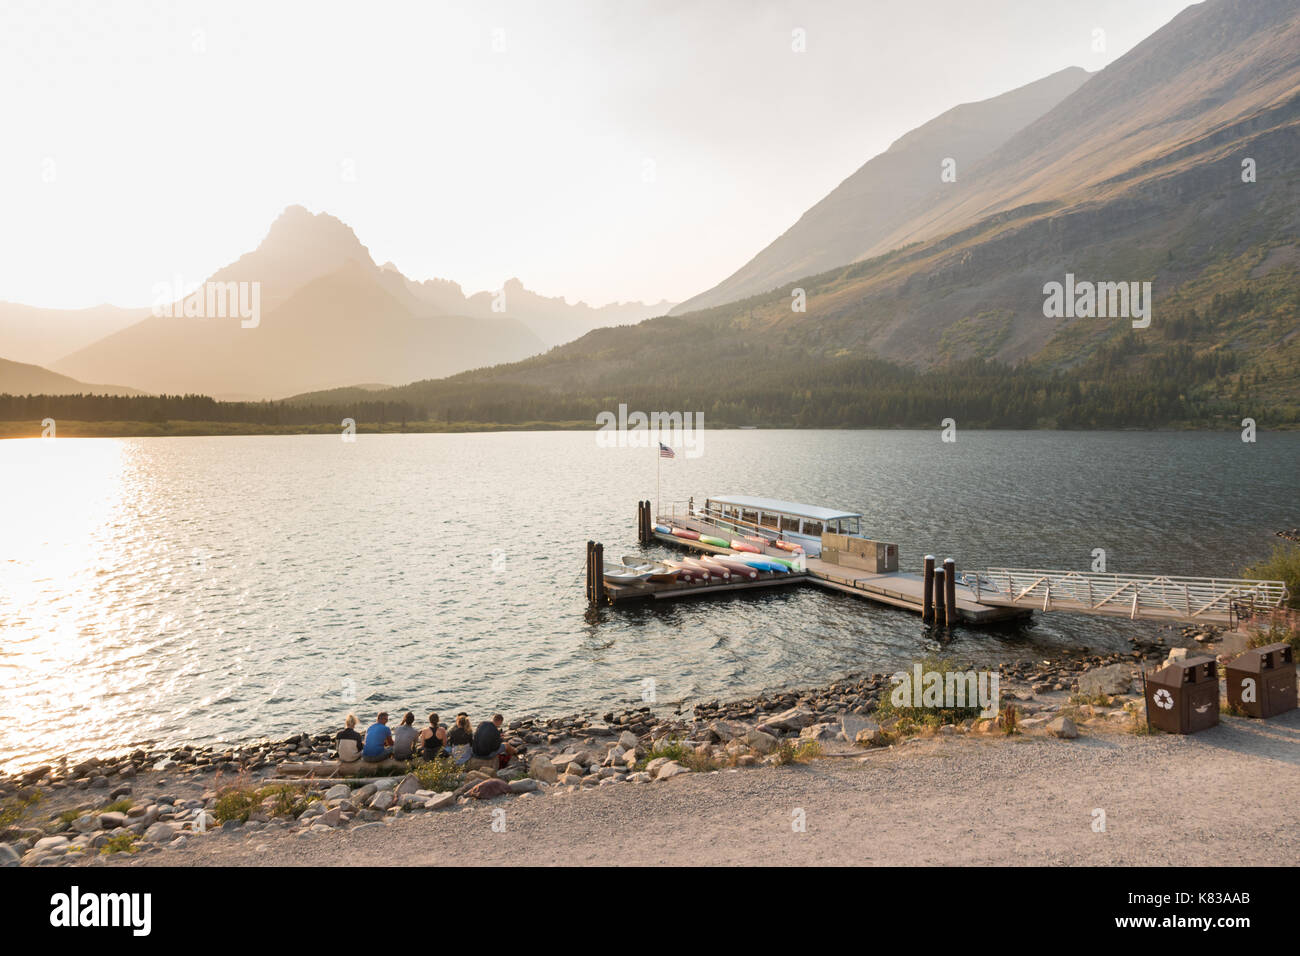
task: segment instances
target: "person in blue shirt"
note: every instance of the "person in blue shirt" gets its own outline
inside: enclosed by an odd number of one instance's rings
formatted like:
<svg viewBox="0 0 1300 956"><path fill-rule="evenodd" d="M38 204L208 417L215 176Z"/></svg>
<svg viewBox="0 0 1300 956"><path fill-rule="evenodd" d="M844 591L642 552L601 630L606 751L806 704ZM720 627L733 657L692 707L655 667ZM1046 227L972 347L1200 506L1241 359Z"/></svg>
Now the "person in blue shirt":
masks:
<svg viewBox="0 0 1300 956"><path fill-rule="evenodd" d="M365 740L362 757L366 762L380 762L391 756L393 747L393 738L387 726L388 712L379 712L375 723L368 728L365 735Z"/></svg>

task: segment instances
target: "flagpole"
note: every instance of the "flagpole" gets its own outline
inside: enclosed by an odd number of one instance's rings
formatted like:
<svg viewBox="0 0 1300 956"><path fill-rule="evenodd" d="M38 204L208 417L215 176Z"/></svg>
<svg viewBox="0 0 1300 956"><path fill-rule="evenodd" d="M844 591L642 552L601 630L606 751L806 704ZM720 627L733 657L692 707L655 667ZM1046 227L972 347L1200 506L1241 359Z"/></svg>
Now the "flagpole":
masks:
<svg viewBox="0 0 1300 956"><path fill-rule="evenodd" d="M659 447L658 434L654 449L657 464L656 487L656 517L661 513L661 488L660 484L661 474L661 463L662 455Z"/></svg>

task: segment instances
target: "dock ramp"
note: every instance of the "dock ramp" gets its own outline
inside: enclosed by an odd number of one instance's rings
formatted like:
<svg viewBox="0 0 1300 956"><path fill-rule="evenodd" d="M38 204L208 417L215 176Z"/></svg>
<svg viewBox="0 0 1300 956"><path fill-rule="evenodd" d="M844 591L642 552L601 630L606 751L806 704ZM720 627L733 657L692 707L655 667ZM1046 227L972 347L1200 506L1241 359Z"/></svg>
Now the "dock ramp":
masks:
<svg viewBox="0 0 1300 956"><path fill-rule="evenodd" d="M1006 568L992 568L978 572L968 572L963 576L977 603L994 606L1031 608L1040 611L1069 611L1143 619L1190 621L1234 626L1240 618L1265 613L1283 605L1290 595L1282 581L1119 574L1092 572Z"/></svg>

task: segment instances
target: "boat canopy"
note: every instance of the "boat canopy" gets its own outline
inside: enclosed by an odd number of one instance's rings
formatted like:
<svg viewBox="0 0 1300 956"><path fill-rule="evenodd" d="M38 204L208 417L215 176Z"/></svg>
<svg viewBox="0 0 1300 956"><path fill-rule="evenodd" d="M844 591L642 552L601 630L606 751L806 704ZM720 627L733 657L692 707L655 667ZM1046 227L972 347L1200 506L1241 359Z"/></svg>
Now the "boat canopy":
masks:
<svg viewBox="0 0 1300 956"><path fill-rule="evenodd" d="M843 518L857 518L862 516L858 513L846 512L812 505L767 498L734 495L709 497L705 507L712 505L727 505L751 510L809 518L825 522Z"/></svg>

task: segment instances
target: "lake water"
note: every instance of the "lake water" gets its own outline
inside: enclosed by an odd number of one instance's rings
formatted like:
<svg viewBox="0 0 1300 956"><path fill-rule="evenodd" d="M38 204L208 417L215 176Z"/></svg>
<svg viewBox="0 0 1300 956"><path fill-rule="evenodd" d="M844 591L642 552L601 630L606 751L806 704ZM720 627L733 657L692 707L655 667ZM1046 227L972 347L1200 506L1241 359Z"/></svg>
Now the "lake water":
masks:
<svg viewBox="0 0 1300 956"><path fill-rule="evenodd" d="M826 681L851 671L890 671L938 645L917 616L811 587L587 612L582 579L585 541L600 540L612 556L635 552L635 502L656 495L656 457L651 449L598 447L592 432L445 435L229 437L0 441L0 484L4 505L0 558L0 761L8 770L57 755L113 752L135 742L230 741L332 726L351 710L368 721L377 709L454 712L558 715L639 701L649 679L660 703ZM918 569L924 552L955 557L961 569L997 565L1087 569L1093 548L1106 549L1109 571L1231 576L1277 543L1273 531L1296 526L1300 434L1264 434L1248 445L1235 433L960 432L956 443L942 443L938 431L710 431L702 436L700 457L662 462L662 500L741 492L861 510L867 534L899 543L903 567ZM947 649L956 660L1044 657L1078 645L1117 650L1155 624L1041 613L1030 624L954 631Z"/></svg>

